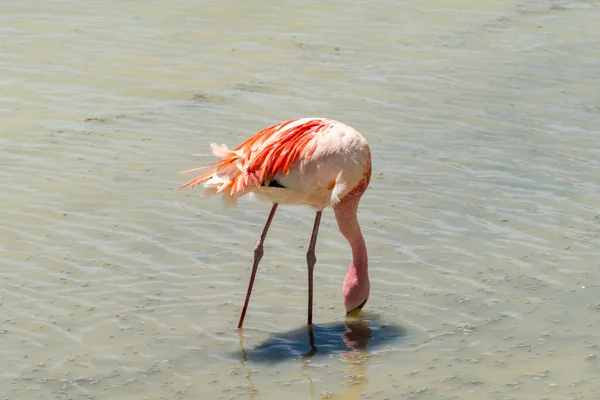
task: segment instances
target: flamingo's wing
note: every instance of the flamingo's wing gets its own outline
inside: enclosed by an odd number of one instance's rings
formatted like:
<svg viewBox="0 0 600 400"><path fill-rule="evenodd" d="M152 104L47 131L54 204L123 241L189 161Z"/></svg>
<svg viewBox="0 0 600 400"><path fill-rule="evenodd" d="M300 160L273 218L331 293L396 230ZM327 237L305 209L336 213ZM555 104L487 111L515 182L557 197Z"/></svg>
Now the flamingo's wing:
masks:
<svg viewBox="0 0 600 400"><path fill-rule="evenodd" d="M269 184L278 174L284 176L290 172L290 168L299 160L310 158L315 149L316 144L314 139L317 134L328 128L331 124L330 120L322 118L302 118L287 121L264 129L242 143L232 151L224 145L211 144L213 154L221 158L221 160L185 172L192 172L212 166L216 166L199 176L180 186L180 188L202 184L207 188L207 196L222 192L226 202L235 204L237 198L247 193L260 188L263 184Z"/></svg>

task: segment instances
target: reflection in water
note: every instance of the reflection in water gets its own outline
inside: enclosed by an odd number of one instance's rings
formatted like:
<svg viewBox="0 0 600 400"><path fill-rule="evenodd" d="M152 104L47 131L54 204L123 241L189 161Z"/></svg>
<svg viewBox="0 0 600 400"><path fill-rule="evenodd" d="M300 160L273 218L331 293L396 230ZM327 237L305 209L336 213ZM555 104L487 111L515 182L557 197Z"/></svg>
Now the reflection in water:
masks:
<svg viewBox="0 0 600 400"><path fill-rule="evenodd" d="M341 372L345 373L350 372L351 374L346 384L347 390L340 394L323 395L323 398L330 399L359 399L361 393L367 388L368 380L366 372L366 368L363 364L370 358L370 354L367 350L367 346L372 336L372 331L364 320L360 319L354 319L345 321L345 330L341 336L344 343L350 350L341 350L340 353L350 368ZM303 356L303 361L302 374L309 382L311 399L314 399L314 385L307 371L308 360L318 352L315 342L314 333L312 327L308 327L309 339L311 350Z"/></svg>
<svg viewBox="0 0 600 400"><path fill-rule="evenodd" d="M347 321L345 325L346 329L342 335L342 339L347 346L355 351L362 350L366 350L367 346L369 342L372 337L372 331L364 320L360 319L359 320Z"/></svg>
<svg viewBox="0 0 600 400"><path fill-rule="evenodd" d="M309 383L309 388L310 398L313 400L315 399L315 390L313 381L308 372L308 368L309 362L310 357L306 358L303 358L302 363L301 371L302 375Z"/></svg>
<svg viewBox="0 0 600 400"><path fill-rule="evenodd" d="M359 399L362 392L366 390L368 384L367 369L365 363L371 356L371 353L367 350L367 346L372 337L372 331L364 320L360 320L347 321L345 325L346 329L342 335L342 339L351 351L340 351L345 361L349 366L349 368L341 372L345 373L350 372L351 374L346 383L347 388L343 393L325 396L323 398L332 399Z"/></svg>
<svg viewBox="0 0 600 400"><path fill-rule="evenodd" d="M242 330L239 331L240 349L242 354L242 358L240 362L242 368L247 372L245 376L249 383L251 388L250 395L250 400L254 400L258 391L254 383L251 378L252 370L246 364L247 358L247 354L243 345L243 341L244 339Z"/></svg>
<svg viewBox="0 0 600 400"><path fill-rule="evenodd" d="M317 357L322 357L343 351L364 349L368 346L372 349L391 342L406 335L405 330L400 326L382 321L378 317L367 314L361 318L352 318L345 321L326 324L313 325L311 330L306 325L290 331L277 333L261 343L252 348L243 348L246 359L256 363L276 364L293 359ZM244 354L236 353L235 357L239 359Z"/></svg>
<svg viewBox="0 0 600 400"><path fill-rule="evenodd" d="M341 372L351 374L346 383L347 390L340 394L327 394L322 398L331 399L358 399L368 384L366 361L370 359L371 354L367 347L375 348L398 338L405 336L405 331L401 327L389 324L383 324L374 317L368 318L350 318L342 323L335 323L301 328L275 335L252 349L245 350L243 343L243 334L240 332L241 365L247 372L246 377L250 383L252 390L250 399L254 399L258 391L251 379L251 369L246 365L249 360L261 363L277 363L290 359L302 359L301 374L308 380L311 398L315 399L315 392L314 385L308 371L310 360L315 357L324 356L336 353L340 354L349 367Z"/></svg>

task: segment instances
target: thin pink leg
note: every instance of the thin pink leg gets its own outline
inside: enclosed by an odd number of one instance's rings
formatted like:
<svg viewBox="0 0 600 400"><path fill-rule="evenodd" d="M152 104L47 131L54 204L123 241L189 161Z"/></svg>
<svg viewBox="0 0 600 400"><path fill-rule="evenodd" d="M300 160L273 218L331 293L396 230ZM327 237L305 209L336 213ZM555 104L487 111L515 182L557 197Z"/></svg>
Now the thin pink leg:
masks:
<svg viewBox="0 0 600 400"><path fill-rule="evenodd" d="M308 319L307 321L308 325L312 325L312 320L313 312L312 308L313 302L313 277L314 267L316 262L315 247L322 213L320 210L316 215L312 233L310 243L306 257L307 261L308 271Z"/></svg>
<svg viewBox="0 0 600 400"><path fill-rule="evenodd" d="M252 270L245 300L242 310L238 325L238 329L241 329L243 324L250 298L258 266L259 263L264 253L263 249L263 245L269 229L271 223L275 214L276 210L278 206L278 203L274 203L271 210L259 240L256 245L254 251L254 260Z"/></svg>

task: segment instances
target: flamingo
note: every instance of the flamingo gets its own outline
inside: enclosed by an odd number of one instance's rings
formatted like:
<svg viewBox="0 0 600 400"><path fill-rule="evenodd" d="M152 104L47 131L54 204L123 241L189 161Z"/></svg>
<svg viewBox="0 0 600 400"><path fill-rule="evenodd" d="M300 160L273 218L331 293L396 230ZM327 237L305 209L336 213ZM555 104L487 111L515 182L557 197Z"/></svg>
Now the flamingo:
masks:
<svg viewBox="0 0 600 400"><path fill-rule="evenodd" d="M259 263L264 254L263 247L270 226L279 204L296 205L306 205L314 209L316 213L309 246L306 255L308 274L308 299L307 326L312 327L313 311L313 273L316 262L315 248L322 212L328 206L333 208L339 230L348 242L352 253L351 261L343 283L343 301L347 315L354 315L365 306L370 293L367 247L357 217L359 202L369 184L371 175L371 154L367 141L357 130L341 122L328 118L297 118L274 125L258 132L231 151L225 144L211 144L212 153L221 159L198 168L182 172L189 173L208 168L212 168L179 187L183 188L203 184L207 197L221 193L225 204L236 206L238 197L252 193L259 198L272 202L272 207L254 251L253 265L237 329L242 329Z"/></svg>

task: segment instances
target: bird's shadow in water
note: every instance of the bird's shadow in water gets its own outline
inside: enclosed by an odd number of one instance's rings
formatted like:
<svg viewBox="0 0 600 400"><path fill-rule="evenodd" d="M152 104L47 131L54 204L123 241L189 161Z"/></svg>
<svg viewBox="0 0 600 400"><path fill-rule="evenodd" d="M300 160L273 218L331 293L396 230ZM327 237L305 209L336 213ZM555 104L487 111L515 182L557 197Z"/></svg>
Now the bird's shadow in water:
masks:
<svg viewBox="0 0 600 400"><path fill-rule="evenodd" d="M243 332L240 337L240 352L235 355L240 358L244 361L249 361L263 363L277 363L292 359L319 357L346 351L360 351L373 350L406 336L406 330L398 325L383 322L375 316L364 316L360 317L348 318L344 321L320 325L305 326L289 331L276 334L252 348L246 349L243 344Z"/></svg>

